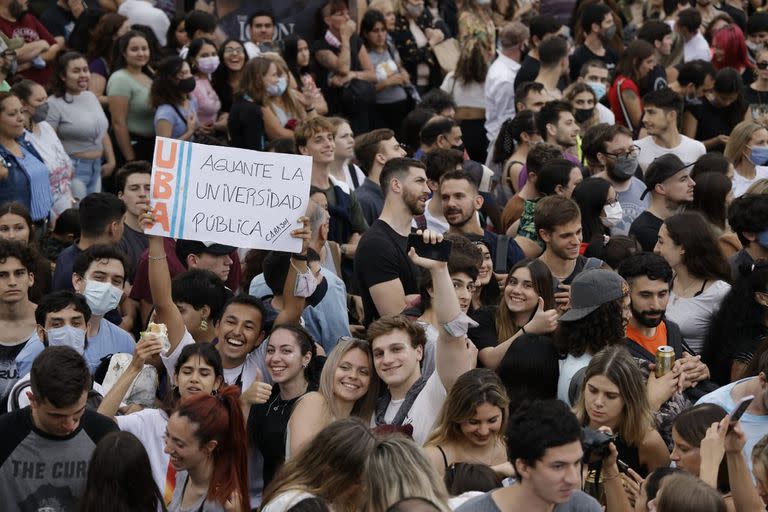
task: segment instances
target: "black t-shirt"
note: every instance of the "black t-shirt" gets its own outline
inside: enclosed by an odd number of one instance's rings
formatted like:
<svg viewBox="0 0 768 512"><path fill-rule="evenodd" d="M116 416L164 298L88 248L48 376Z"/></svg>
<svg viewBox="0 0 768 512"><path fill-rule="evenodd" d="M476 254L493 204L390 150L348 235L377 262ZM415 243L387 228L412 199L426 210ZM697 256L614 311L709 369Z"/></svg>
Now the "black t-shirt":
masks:
<svg viewBox="0 0 768 512"><path fill-rule="evenodd" d="M496 316L497 306L486 306L469 312L467 315L478 323L478 327L469 328L467 335L479 351L485 348L490 348L494 347L499 343L496 325ZM477 365L481 366L479 361Z"/></svg>
<svg viewBox="0 0 768 512"><path fill-rule="evenodd" d="M698 121L695 139L699 141L705 141L721 135L729 135L735 126L743 120L744 112L738 104L732 104L726 107L717 107L704 98L700 108L697 112L691 112ZM724 144L720 143L709 151L722 151L724 148Z"/></svg>
<svg viewBox="0 0 768 512"><path fill-rule="evenodd" d="M592 52L586 45L582 44L576 48L570 59L570 75L572 81L576 81L580 74L583 65L592 60L599 60L606 64L609 73L613 72L618 62L618 55L615 50L609 47L605 47L605 54L600 56Z"/></svg>
<svg viewBox="0 0 768 512"><path fill-rule="evenodd" d="M67 39L72 32L74 28L76 20L72 13L64 9L57 5L54 5L44 11L40 18L40 20L45 26L52 36L57 37L62 37Z"/></svg>
<svg viewBox="0 0 768 512"><path fill-rule="evenodd" d="M515 78L514 85L515 91L523 82L531 82L535 80L540 70L540 61L527 54L521 63L521 67ZM563 76L558 82L558 88L563 91L568 85L568 81L566 76Z"/></svg>
<svg viewBox="0 0 768 512"><path fill-rule="evenodd" d="M21 376L16 365L16 358L27 343L25 342L9 346L0 344L0 411L7 411L6 407L8 396L14 386Z"/></svg>
<svg viewBox="0 0 768 512"><path fill-rule="evenodd" d="M629 231L629 235L635 237L640 244L644 251L652 252L658 239L658 233L664 221L646 210L639 215L632 224Z"/></svg>
<svg viewBox="0 0 768 512"><path fill-rule="evenodd" d="M418 279L420 275L419 270L407 255L407 244L408 238L397 233L384 221L377 219L373 224L363 235L358 244L355 257L355 276L359 284L365 313L364 325L368 325L380 316L372 299L369 289L373 286L397 279L401 281L405 295L418 293Z"/></svg>

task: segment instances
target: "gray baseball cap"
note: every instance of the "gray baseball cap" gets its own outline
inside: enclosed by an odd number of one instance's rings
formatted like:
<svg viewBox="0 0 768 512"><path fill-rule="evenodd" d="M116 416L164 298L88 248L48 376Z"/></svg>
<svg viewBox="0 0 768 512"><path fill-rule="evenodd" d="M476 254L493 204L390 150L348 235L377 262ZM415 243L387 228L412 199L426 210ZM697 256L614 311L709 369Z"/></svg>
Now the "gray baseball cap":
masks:
<svg viewBox="0 0 768 512"><path fill-rule="evenodd" d="M568 322L581 319L590 314L604 304L621 298L629 293L629 287L625 280L615 272L607 269L592 269L579 273L571 283L570 296L570 304L571 308L560 317L560 321Z"/></svg>

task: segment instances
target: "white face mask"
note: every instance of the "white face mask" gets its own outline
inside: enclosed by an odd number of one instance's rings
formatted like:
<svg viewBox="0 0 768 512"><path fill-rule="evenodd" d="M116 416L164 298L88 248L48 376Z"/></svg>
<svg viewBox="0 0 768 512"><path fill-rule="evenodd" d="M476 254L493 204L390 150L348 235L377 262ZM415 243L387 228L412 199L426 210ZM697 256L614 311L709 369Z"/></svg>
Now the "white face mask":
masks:
<svg viewBox="0 0 768 512"><path fill-rule="evenodd" d="M603 209L604 214L605 212L605 217L601 217L602 224L608 228L612 228L619 224L623 219L623 210L620 203L616 202L612 204L606 204Z"/></svg>
<svg viewBox="0 0 768 512"><path fill-rule="evenodd" d="M48 343L48 346L67 346L72 348L81 355L84 353L85 339L85 330L73 327L69 325L46 330L46 335Z"/></svg>
<svg viewBox="0 0 768 512"><path fill-rule="evenodd" d="M115 309L118 305L123 294L123 290L114 286L109 283L87 280L84 294L87 303L91 310L93 315L98 316L103 316L109 311Z"/></svg>

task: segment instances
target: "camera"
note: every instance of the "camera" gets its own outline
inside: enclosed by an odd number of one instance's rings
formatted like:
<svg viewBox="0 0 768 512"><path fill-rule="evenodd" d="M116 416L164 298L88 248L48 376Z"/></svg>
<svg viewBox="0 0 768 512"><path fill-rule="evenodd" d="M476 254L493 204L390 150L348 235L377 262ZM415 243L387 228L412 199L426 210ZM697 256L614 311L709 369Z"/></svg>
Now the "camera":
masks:
<svg viewBox="0 0 768 512"><path fill-rule="evenodd" d="M584 463L596 462L603 459L610 454L609 444L617 440L617 435L610 435L604 432L587 427L582 427L582 446L584 454L583 459Z"/></svg>

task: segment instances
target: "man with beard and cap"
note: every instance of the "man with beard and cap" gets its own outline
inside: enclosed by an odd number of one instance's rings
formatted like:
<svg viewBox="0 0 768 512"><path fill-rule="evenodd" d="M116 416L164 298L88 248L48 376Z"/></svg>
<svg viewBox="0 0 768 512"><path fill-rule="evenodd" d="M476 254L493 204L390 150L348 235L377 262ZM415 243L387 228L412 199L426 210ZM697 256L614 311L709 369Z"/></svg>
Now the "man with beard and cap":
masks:
<svg viewBox="0 0 768 512"><path fill-rule="evenodd" d="M48 64L53 61L61 48L43 24L32 14L28 10L28 0L0 0L0 32L11 38L20 38L26 43L15 51L21 75L42 85L47 86L51 76L52 70Z"/></svg>
<svg viewBox="0 0 768 512"><path fill-rule="evenodd" d="M636 357L655 364L657 348L664 345L672 347L675 353L675 360L679 362L685 375L685 388L695 387L701 382L709 379L710 373L708 368L683 339L678 325L665 317L665 313L669 299L670 286L673 276L672 269L663 257L653 253L643 252L627 257L618 268L619 275L625 279L630 289L630 307L631 315L626 332L626 348Z"/></svg>
<svg viewBox="0 0 768 512"><path fill-rule="evenodd" d="M625 127L621 125L613 125L607 129L597 142L597 146L602 149L596 154L598 160L605 170L594 175L609 181L617 193L617 199L622 208L624 219L611 229L611 235L626 235L632 223L649 205L649 200L642 195L646 188L644 183L635 176L638 166L638 151L634 145L631 132Z"/></svg>
<svg viewBox="0 0 768 512"><path fill-rule="evenodd" d="M645 177L646 189L641 198L650 192L651 199L650 206L635 219L630 228L629 235L635 237L643 249L649 252L653 250L657 242L659 230L666 219L681 211L684 206L692 202L695 184L690 175L692 164L685 164L675 154L665 154L652 161L647 170Z"/></svg>
<svg viewBox="0 0 768 512"><path fill-rule="evenodd" d="M395 158L386 162L379 178L385 201L381 214L360 239L355 256L355 275L363 301L365 326L381 317L401 313L411 302L419 297L418 279L420 274L417 268L408 256L408 240L414 216L423 214L430 190L427 184L425 165L419 161L407 158Z"/></svg>
<svg viewBox="0 0 768 512"><path fill-rule="evenodd" d="M483 204L483 198L479 192L477 183L467 172L460 170L446 172L440 179L439 193L441 198L444 216L449 226L448 233L467 235L473 234L482 236L494 262L494 269L499 269L498 273L504 274L516 263L525 257L524 252L512 237L500 236L482 227L477 214Z"/></svg>

